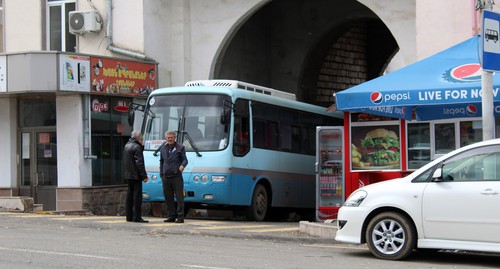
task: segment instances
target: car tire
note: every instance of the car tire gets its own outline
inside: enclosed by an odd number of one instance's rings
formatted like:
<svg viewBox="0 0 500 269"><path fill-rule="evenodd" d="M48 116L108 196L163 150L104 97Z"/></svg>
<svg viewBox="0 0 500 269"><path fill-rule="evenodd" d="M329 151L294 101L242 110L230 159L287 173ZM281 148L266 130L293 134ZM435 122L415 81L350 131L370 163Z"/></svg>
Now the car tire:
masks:
<svg viewBox="0 0 500 269"><path fill-rule="evenodd" d="M374 256L381 259L392 260L400 260L408 257L416 247L416 233L413 223L406 217L401 214L394 212L384 212L375 216L368 224L365 236L366 241L369 249Z"/></svg>

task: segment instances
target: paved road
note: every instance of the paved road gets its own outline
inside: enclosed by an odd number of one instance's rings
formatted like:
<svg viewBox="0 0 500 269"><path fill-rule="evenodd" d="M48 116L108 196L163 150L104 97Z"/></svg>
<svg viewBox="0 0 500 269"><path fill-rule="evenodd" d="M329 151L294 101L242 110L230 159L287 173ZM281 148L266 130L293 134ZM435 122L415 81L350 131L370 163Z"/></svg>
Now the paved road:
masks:
<svg viewBox="0 0 500 269"><path fill-rule="evenodd" d="M335 243L333 239L326 240L309 236L299 232L299 222L254 222L229 220L199 219L187 219L184 224L163 223L163 219L149 217L149 224L131 223L125 222L124 217L59 215L49 215L26 213L12 213L0 212L0 268L39 269L69 268L73 269L84 268L194 268L217 269L253 268L268 269L313 268L366 268L381 269L398 268L415 269L426 268L445 269L498 268L498 255L464 255L456 251L416 253L409 261L387 261L376 259L370 254L365 245L355 246Z"/></svg>

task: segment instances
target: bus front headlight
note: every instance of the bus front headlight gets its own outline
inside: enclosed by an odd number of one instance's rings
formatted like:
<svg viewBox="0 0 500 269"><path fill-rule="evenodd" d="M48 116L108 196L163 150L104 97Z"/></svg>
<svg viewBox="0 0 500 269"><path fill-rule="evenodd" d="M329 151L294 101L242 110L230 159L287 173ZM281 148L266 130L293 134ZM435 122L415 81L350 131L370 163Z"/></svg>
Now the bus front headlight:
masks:
<svg viewBox="0 0 500 269"><path fill-rule="evenodd" d="M198 183L200 180L200 176L199 175L195 175L193 179L194 182Z"/></svg>
<svg viewBox="0 0 500 269"><path fill-rule="evenodd" d="M212 176L212 182L225 182L226 180L226 176L220 175L216 176Z"/></svg>
<svg viewBox="0 0 500 269"><path fill-rule="evenodd" d="M207 183L209 178L208 175L204 174L201 176L201 182L203 183Z"/></svg>

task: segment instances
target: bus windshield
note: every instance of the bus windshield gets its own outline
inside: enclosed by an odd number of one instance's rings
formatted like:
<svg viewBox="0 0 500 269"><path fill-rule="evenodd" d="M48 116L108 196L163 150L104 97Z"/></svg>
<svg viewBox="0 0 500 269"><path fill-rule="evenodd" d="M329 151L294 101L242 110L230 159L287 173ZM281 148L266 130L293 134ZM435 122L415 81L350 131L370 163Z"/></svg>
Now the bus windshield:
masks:
<svg viewBox="0 0 500 269"><path fill-rule="evenodd" d="M215 151L225 149L227 145L229 131L228 130L229 126L221 123L221 113L225 99L230 100L229 96L210 94L205 95L193 94L176 94L174 95L162 95L152 96L149 100L147 109L148 113L145 113L143 136L145 150L156 150L165 140L165 132L169 130L177 131L177 142L185 145L187 151ZM188 135L191 139L191 144L188 140Z"/></svg>

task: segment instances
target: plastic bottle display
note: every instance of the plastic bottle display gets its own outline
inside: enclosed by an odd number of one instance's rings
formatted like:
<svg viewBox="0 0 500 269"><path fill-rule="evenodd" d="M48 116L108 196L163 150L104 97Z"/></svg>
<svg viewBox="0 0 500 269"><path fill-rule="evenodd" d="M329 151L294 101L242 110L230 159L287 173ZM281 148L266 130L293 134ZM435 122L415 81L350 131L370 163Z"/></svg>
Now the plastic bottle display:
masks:
<svg viewBox="0 0 500 269"><path fill-rule="evenodd" d="M330 166L322 166L320 174L320 196L342 196L342 187L343 183L342 178L342 165L339 163L335 163Z"/></svg>

